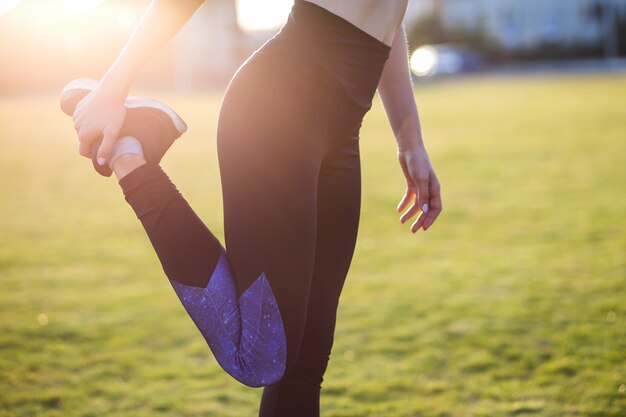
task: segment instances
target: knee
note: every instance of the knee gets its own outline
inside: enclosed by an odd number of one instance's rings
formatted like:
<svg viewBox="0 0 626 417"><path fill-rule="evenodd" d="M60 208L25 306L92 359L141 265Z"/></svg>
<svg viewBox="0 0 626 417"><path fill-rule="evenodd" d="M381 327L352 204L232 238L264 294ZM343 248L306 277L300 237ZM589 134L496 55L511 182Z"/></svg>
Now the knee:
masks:
<svg viewBox="0 0 626 417"><path fill-rule="evenodd" d="M327 368L330 353L321 351L312 351L302 350L298 355L297 359L292 363L287 365L282 381L290 379L298 379L306 382L309 384L320 388L323 381L323 377Z"/></svg>

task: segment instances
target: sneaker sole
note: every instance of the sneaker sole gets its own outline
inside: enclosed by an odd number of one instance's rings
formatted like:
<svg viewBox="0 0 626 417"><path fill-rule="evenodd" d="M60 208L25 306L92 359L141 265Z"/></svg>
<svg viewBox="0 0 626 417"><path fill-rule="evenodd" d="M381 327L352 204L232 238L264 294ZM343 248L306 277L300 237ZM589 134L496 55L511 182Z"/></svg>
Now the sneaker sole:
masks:
<svg viewBox="0 0 626 417"><path fill-rule="evenodd" d="M64 87L61 93L61 107L64 113L72 117L77 104L90 92L98 86L98 82L92 79L81 78L73 80ZM156 100L148 98L132 96L128 96L124 103L126 109L150 108L158 110L166 114L172 121L176 129L181 135L186 132L187 126L181 117L170 107Z"/></svg>

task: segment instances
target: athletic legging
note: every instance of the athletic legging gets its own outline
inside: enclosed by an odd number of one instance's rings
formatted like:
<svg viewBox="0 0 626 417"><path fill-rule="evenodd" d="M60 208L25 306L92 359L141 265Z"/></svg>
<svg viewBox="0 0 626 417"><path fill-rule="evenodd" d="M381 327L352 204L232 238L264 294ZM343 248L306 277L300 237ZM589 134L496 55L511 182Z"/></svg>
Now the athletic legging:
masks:
<svg viewBox="0 0 626 417"><path fill-rule="evenodd" d="M218 124L218 150L224 205L225 249L199 219L159 166L146 164L120 180L126 199L142 222L176 294L210 346L219 364L236 379L249 386L265 386L260 416L306 417L319 415L319 391L332 346L338 300L351 261L357 233L360 205L360 172L358 136L362 118L369 109L390 48L343 19L312 3L296 1L286 26L241 66L230 84L224 98Z"/></svg>

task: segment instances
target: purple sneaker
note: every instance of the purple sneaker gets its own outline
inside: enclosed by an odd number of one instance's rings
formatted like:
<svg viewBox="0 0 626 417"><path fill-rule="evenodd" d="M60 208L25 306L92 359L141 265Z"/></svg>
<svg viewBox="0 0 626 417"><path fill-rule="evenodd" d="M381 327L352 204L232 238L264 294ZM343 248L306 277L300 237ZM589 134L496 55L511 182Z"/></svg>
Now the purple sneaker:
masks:
<svg viewBox="0 0 626 417"><path fill-rule="evenodd" d="M134 137L141 143L145 159L149 162L158 164L165 153L176 139L182 135L187 129L187 125L173 109L159 101L148 98L129 96L124 103L127 110L125 121L118 137L130 136ZM90 79L81 78L69 82L63 89L61 93L61 108L67 115L72 116L78 103L91 91L98 86L98 81ZM111 176L112 171L108 164L99 165L96 160L97 153L101 140L94 144L91 154L92 163L97 172L104 176Z"/></svg>

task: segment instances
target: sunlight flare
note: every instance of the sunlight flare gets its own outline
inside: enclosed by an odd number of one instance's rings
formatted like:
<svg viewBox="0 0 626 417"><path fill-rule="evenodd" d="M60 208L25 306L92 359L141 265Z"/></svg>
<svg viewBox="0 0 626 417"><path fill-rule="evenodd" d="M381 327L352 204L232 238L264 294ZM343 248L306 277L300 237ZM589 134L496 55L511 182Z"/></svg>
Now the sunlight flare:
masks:
<svg viewBox="0 0 626 417"><path fill-rule="evenodd" d="M106 0L63 0L63 3L67 6L77 11L87 11L92 9L96 7Z"/></svg>
<svg viewBox="0 0 626 417"><path fill-rule="evenodd" d="M269 0L262 2L255 0L237 0L237 20L240 27L245 31L253 31L274 30L281 26L285 21L293 4L293 0Z"/></svg>
<svg viewBox="0 0 626 417"><path fill-rule="evenodd" d="M438 55L436 49L430 46L423 46L412 52L410 59L410 65L412 72L419 76L424 76L432 74L436 68L438 61Z"/></svg>
<svg viewBox="0 0 626 417"><path fill-rule="evenodd" d="M0 0L0 16L6 13L23 1L24 0Z"/></svg>

